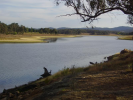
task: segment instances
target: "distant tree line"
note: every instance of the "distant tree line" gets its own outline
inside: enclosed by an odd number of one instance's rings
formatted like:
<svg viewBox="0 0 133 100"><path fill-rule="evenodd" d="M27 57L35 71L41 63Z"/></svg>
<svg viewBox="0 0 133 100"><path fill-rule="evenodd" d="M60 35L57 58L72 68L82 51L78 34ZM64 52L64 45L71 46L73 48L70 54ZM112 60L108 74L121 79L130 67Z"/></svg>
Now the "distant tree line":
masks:
<svg viewBox="0 0 133 100"><path fill-rule="evenodd" d="M58 29L58 33L61 34L71 34L78 35L82 33L83 32L79 29Z"/></svg>
<svg viewBox="0 0 133 100"><path fill-rule="evenodd" d="M128 33L128 35L133 35L133 32L129 32L131 33Z"/></svg>
<svg viewBox="0 0 133 100"><path fill-rule="evenodd" d="M31 27L31 28L26 27L22 25L18 25L18 23L12 23L8 25L4 23L3 24L0 20L0 34L15 34L13 35L19 34L23 34L27 32L39 32L41 34L56 34L59 32L55 29L45 28L36 29Z"/></svg>
<svg viewBox="0 0 133 100"><path fill-rule="evenodd" d="M58 34L58 31L55 29L46 28L42 28L38 30L40 32L38 33L45 34Z"/></svg>
<svg viewBox="0 0 133 100"><path fill-rule="evenodd" d="M22 34L27 31L27 28L25 26L21 25L19 27L18 23L12 23L8 25L4 23L0 22L0 34Z"/></svg>
<svg viewBox="0 0 133 100"><path fill-rule="evenodd" d="M121 34L122 35L126 33L115 31L109 31L105 30L107 31L101 30L90 29L84 28L86 29L58 29L58 33L61 34L76 34L87 33L91 35L109 35L110 33L115 34L119 34L120 35Z"/></svg>
<svg viewBox="0 0 133 100"><path fill-rule="evenodd" d="M29 28L22 25L18 25L18 23L12 23L8 25L4 23L0 22L0 34L15 34L13 35L19 34L23 34L29 32L37 32L41 34L69 34L78 35L82 33L87 33L93 35L107 35L111 33L113 34L117 34L121 35L119 34L124 35L128 33L126 33L115 31L106 31L108 30L104 31L102 30L98 30L87 28L80 28L82 29L76 28L72 28L62 29L46 28L38 28L40 29L32 28L33 27ZM133 33L129 33L129 35L132 34L133 34Z"/></svg>

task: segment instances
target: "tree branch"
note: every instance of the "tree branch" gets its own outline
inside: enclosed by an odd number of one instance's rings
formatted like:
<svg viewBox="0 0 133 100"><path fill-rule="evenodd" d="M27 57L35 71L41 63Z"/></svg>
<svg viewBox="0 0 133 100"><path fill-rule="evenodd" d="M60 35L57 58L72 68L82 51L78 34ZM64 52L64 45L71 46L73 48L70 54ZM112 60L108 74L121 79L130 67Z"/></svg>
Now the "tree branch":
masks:
<svg viewBox="0 0 133 100"><path fill-rule="evenodd" d="M124 0L126 1L120 0L87 0L89 1L85 0L57 0L55 1L60 1L65 2L65 5L69 7L72 7L75 11L76 12L72 14L60 15L63 16L71 16L76 14L80 16L82 20L81 22L84 22L89 21L90 23L94 21L94 20L98 20L98 18L97 17L101 15L115 10L119 10L123 12L124 14L131 15L133 16L133 1L131 0Z"/></svg>

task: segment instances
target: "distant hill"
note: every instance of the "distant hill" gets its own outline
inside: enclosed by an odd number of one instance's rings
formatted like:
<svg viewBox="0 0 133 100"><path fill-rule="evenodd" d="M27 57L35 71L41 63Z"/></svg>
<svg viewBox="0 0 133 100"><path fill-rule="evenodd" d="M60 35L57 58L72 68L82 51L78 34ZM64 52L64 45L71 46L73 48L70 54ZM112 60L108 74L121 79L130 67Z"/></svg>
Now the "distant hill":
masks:
<svg viewBox="0 0 133 100"><path fill-rule="evenodd" d="M128 32L132 32L133 30L133 28L131 27L123 26L119 26L121 27L108 28L103 28L97 27L93 29L98 30L104 30L115 31Z"/></svg>
<svg viewBox="0 0 133 100"><path fill-rule="evenodd" d="M50 29L56 29L52 27L51 27L47 27Z"/></svg>
<svg viewBox="0 0 133 100"><path fill-rule="evenodd" d="M97 27L93 28L94 31L95 30L103 30L114 31L127 32L133 32L133 27L121 26L117 27L111 28L105 28ZM57 29L92 29L92 28L70 28L66 27L62 27Z"/></svg>
<svg viewBox="0 0 133 100"><path fill-rule="evenodd" d="M74 29L74 28L62 27L58 28L56 29Z"/></svg>

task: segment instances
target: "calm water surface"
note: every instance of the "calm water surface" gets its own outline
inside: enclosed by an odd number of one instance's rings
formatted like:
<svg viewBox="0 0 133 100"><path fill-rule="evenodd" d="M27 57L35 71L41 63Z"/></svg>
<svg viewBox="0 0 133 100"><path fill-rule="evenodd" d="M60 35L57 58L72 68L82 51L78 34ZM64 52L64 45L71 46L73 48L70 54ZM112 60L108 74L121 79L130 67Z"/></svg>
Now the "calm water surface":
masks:
<svg viewBox="0 0 133 100"><path fill-rule="evenodd" d="M71 67L72 65L76 65L77 67L90 65L89 64L90 61L95 62L99 62L104 61L104 57L108 56L121 51L124 48L133 50L133 41L125 40L117 40L117 37L111 36L87 36L87 37L67 38L58 39L56 42L52 43L45 43L25 44L0 44L0 93L4 88L6 89L21 85L29 82L39 78L41 74L43 74L44 73L43 68L44 66L48 68L48 70L52 69L52 74L62 69L66 66L67 67Z"/></svg>

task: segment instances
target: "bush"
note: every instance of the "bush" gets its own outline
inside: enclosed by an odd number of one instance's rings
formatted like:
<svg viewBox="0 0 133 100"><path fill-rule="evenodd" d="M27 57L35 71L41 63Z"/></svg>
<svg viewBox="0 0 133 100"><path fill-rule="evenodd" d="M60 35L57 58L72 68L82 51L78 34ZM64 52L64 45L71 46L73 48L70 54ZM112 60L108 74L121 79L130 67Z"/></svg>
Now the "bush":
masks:
<svg viewBox="0 0 133 100"><path fill-rule="evenodd" d="M12 33L15 35L17 35L17 32Z"/></svg>

